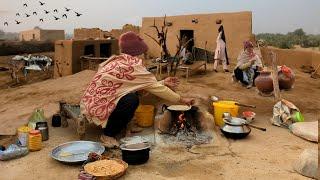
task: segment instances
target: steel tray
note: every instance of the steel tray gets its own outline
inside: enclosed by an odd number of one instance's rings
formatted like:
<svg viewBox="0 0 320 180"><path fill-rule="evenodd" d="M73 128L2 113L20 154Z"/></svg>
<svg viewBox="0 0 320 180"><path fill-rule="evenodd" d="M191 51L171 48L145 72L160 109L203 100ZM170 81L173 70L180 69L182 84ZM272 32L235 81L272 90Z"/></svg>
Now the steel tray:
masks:
<svg viewBox="0 0 320 180"><path fill-rule="evenodd" d="M100 143L91 141L71 141L73 142L69 142L62 144L61 144L54 148L50 154L52 158L58 161L65 163L79 163L84 161L87 160L89 152L94 152L100 155L105 151L105 147Z"/></svg>

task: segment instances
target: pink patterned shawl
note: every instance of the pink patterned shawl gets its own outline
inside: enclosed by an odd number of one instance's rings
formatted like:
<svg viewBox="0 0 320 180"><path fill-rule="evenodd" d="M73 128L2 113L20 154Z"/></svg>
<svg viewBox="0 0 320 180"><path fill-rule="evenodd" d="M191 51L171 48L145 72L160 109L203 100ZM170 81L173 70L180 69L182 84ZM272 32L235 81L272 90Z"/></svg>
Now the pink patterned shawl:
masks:
<svg viewBox="0 0 320 180"><path fill-rule="evenodd" d="M100 125L104 128L107 124L108 118L115 108L120 98L129 93L144 89L145 88L152 85L157 82L155 76L149 72L147 70L143 65L141 59L125 54L120 55L111 57L106 61L100 64L98 72L96 73L88 87L85 92L81 100L81 113L85 115L89 122L93 122L97 125Z"/></svg>

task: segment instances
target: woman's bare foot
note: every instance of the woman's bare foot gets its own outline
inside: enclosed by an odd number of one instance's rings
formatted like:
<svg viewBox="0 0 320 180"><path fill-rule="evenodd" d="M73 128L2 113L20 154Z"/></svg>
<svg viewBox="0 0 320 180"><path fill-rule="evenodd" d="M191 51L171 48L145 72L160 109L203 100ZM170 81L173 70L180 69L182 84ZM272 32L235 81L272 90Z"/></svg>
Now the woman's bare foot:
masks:
<svg viewBox="0 0 320 180"><path fill-rule="evenodd" d="M108 148L118 148L120 146L119 143L115 138L103 135L101 135L100 140L103 145Z"/></svg>

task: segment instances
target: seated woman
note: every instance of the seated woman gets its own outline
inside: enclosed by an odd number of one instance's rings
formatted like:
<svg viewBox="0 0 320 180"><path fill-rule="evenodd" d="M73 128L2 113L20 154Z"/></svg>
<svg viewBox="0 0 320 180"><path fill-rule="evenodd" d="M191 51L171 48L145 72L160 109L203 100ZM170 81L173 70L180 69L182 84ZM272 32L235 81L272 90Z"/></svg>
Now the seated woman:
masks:
<svg viewBox="0 0 320 180"><path fill-rule="evenodd" d="M163 81L158 82L153 74L149 73L141 60L138 56L142 55L149 49L141 38L133 32L128 32L120 36L119 44L122 54L110 57L108 60L100 64L97 72L88 86L81 100L81 113L84 114L87 120L103 127L103 134L100 139L106 147L116 147L119 145L114 137L124 129L132 118L139 104L139 99L136 92L140 90L144 90L164 99L175 103L179 103L189 105L193 105L194 99L182 97L171 89L175 88L179 83L178 79L169 77Z"/></svg>
<svg viewBox="0 0 320 180"><path fill-rule="evenodd" d="M262 70L263 65L262 64L261 60L257 54L254 51L252 42L248 41L244 41L244 49L240 54L238 57L237 61L238 61L234 71L234 75L233 76L236 80L241 82L242 84L247 86L247 88L251 88L254 84L254 82L255 78L259 75L258 71Z"/></svg>
<svg viewBox="0 0 320 180"><path fill-rule="evenodd" d="M182 46L180 51L179 55L181 59L180 64L184 64L189 65L193 64L192 55L192 54L186 47Z"/></svg>

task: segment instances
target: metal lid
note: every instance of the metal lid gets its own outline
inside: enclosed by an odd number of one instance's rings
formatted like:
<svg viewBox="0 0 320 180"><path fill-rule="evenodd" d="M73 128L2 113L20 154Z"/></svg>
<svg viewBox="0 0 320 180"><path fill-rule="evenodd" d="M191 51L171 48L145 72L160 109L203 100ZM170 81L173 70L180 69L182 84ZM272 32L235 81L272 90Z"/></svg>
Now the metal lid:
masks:
<svg viewBox="0 0 320 180"><path fill-rule="evenodd" d="M149 143L144 142L144 143L128 144L129 145L124 144L120 145L120 149L123 150L131 151L135 151L147 149L151 147Z"/></svg>
<svg viewBox="0 0 320 180"><path fill-rule="evenodd" d="M133 136L131 137L127 137L120 139L120 144L125 144L127 145L132 144L143 143L148 142L148 139L141 136Z"/></svg>
<svg viewBox="0 0 320 180"><path fill-rule="evenodd" d="M226 118L222 120L227 124L235 126L240 126L247 123L247 121L243 119L234 117L230 117L232 118Z"/></svg>

